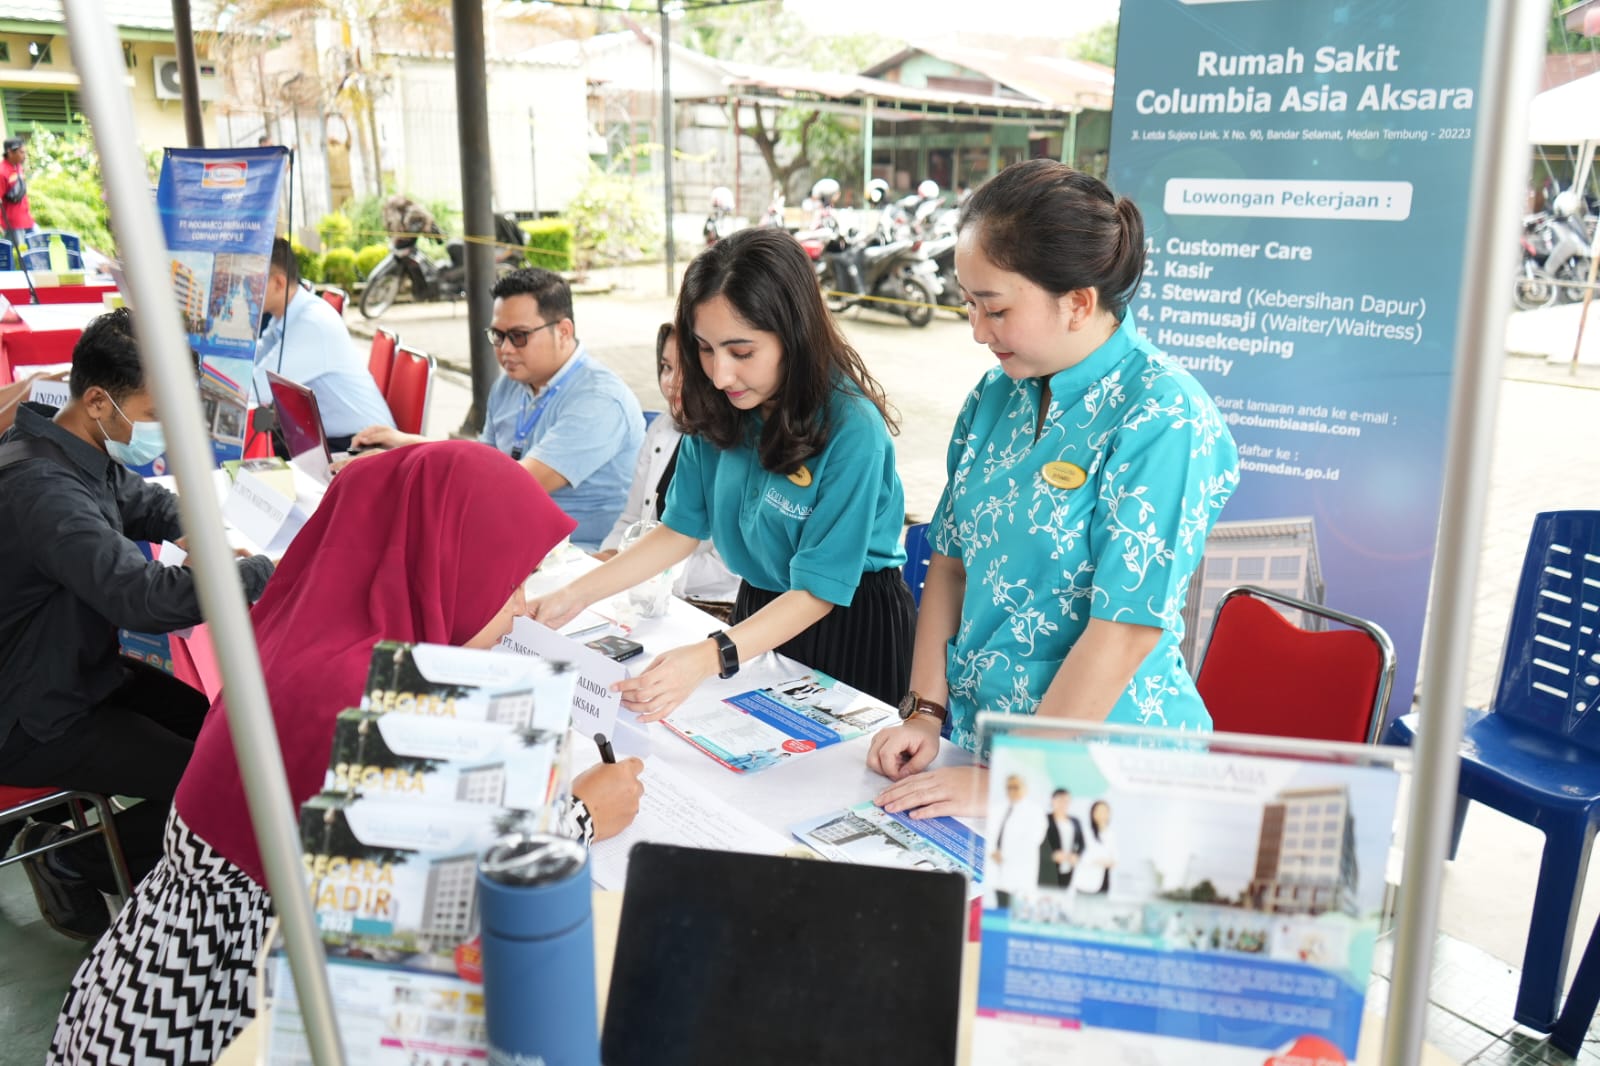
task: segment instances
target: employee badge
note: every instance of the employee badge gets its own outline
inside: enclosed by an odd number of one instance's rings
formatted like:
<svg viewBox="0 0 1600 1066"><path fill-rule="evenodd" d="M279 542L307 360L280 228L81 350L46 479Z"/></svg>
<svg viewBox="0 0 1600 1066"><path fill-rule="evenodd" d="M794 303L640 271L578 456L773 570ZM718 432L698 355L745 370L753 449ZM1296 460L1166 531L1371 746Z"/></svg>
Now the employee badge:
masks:
<svg viewBox="0 0 1600 1066"><path fill-rule="evenodd" d="M790 481L799 487L803 488L811 486L812 481L812 474L805 465L801 465L797 470L787 476Z"/></svg>
<svg viewBox="0 0 1600 1066"><path fill-rule="evenodd" d="M1041 471L1042 478L1051 486L1065 490L1075 489L1085 484L1087 480L1087 474L1080 466L1064 461L1052 461L1045 464Z"/></svg>

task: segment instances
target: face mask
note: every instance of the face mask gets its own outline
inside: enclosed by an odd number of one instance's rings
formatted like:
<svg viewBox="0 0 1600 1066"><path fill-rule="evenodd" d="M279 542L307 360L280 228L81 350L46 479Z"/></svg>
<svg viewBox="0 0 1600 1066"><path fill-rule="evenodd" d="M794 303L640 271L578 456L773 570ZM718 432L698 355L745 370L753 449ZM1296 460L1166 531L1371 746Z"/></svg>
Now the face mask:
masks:
<svg viewBox="0 0 1600 1066"><path fill-rule="evenodd" d="M146 465L164 453L166 447L162 427L158 421L146 422L136 422L128 418L113 399L112 405L119 415L130 424L132 431L130 441L125 444L110 438L97 419L97 424L106 438L107 451L111 458L129 467L134 467Z"/></svg>

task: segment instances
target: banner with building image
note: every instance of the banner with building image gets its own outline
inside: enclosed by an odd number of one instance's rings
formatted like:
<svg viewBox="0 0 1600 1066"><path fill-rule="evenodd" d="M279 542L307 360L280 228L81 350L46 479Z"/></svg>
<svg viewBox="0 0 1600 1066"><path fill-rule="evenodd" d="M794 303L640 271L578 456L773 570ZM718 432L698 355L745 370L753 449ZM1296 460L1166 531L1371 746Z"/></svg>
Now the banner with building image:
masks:
<svg viewBox="0 0 1600 1066"><path fill-rule="evenodd" d="M1285 0L1123 0L1110 155L1110 185L1139 204L1146 222L1148 266L1131 313L1149 338L1193 372L1215 397L1240 447L1242 475L1190 593L1184 652L1194 668L1221 593L1238 583L1264 586L1378 622L1394 639L1399 664L1390 716L1408 711L1415 683L1440 504L1443 462L1484 36L1484 0L1318 5Z"/></svg>
<svg viewBox="0 0 1600 1066"><path fill-rule="evenodd" d="M166 149L156 197L170 258L169 269L190 346L200 365L199 387L217 462L242 457L247 408L262 307L288 154L286 147L250 149Z"/></svg>
<svg viewBox="0 0 1600 1066"><path fill-rule="evenodd" d="M1137 1062L1157 1066L1336 1066L1356 1059L1366 1006L1397 796L1398 774L1392 767L1144 744L1076 736L1050 736L1027 730L999 733L993 744L974 1063Z"/></svg>

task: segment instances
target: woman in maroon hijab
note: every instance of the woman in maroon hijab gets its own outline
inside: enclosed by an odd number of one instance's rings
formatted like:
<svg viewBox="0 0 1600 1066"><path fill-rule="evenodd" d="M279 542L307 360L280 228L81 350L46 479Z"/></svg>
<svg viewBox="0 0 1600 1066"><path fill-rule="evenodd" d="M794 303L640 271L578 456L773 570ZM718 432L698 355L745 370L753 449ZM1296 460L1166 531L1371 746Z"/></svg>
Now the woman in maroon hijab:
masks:
<svg viewBox="0 0 1600 1066"><path fill-rule="evenodd" d="M525 609L521 583L575 524L503 454L475 442L449 442L395 451L352 466L336 479L321 505L293 543L251 616L295 808L319 790L331 751L335 717L360 701L373 645L381 639L491 648ZM210 1062L255 1013L255 964L272 908L221 699L206 719L168 818L164 856L78 971L57 1025L50 1062ZM598 767L574 780L573 832L599 838L621 831L637 812L642 762L632 759Z"/></svg>

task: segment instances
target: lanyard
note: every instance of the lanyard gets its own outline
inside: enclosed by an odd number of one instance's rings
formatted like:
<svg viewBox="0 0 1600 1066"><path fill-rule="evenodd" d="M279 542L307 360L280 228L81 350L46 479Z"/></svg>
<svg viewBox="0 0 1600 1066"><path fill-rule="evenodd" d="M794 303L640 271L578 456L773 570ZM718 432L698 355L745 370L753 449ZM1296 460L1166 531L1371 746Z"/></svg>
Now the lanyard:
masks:
<svg viewBox="0 0 1600 1066"><path fill-rule="evenodd" d="M531 409L527 409L527 396L523 402L524 410L517 422L510 457L519 462L523 455L527 442L547 405L580 367L586 356L578 356L562 376L562 381L551 383L538 397Z"/></svg>

